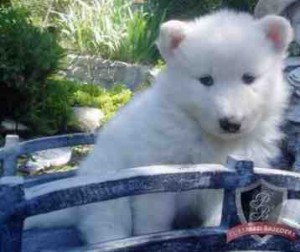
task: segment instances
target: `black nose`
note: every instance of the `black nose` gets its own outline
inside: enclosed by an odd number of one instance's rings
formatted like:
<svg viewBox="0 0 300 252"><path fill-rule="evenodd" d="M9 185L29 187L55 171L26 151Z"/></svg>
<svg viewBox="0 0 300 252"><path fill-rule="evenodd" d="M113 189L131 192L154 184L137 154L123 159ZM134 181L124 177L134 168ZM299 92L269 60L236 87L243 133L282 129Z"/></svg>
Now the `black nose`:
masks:
<svg viewBox="0 0 300 252"><path fill-rule="evenodd" d="M241 124L236 122L230 121L230 119L226 118L224 118L219 120L220 126L224 131L231 133L235 133L239 131L241 126Z"/></svg>

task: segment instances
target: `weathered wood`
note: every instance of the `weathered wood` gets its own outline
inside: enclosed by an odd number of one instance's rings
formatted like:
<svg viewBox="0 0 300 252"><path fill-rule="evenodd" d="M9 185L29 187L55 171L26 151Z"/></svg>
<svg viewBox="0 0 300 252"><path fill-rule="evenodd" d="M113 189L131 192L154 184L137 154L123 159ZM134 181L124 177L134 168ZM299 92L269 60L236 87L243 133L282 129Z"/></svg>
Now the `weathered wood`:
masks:
<svg viewBox="0 0 300 252"><path fill-rule="evenodd" d="M27 177L25 182L24 185L25 188L31 188L31 187L46 183L51 182L58 180L74 177L76 174L76 170L70 170L72 171L61 172L46 174L31 176Z"/></svg>
<svg viewBox="0 0 300 252"><path fill-rule="evenodd" d="M226 243L226 229L222 228L202 228L204 229L181 230L148 235L124 239L100 244L88 247L81 248L77 250L73 249L69 251L76 252L82 251L91 252L155 252L159 251L166 252L212 252L239 251L273 251L295 252L300 250L300 242L296 241L292 243L285 239L280 237L273 237L266 243L254 242L253 238L247 237L242 238L232 243ZM61 252L68 252L68 250L55 250Z"/></svg>
<svg viewBox="0 0 300 252"><path fill-rule="evenodd" d="M123 197L131 195L136 195L149 193L185 191L195 189L207 189L205 188L217 189L234 190L240 187L245 187L257 180L263 178L268 182L287 189L292 192L296 198L300 189L300 175L292 172L283 172L270 169L254 168L254 175L246 176L240 176L233 171L221 166L210 166L208 169L206 165L196 165L187 167L181 167L161 166L155 167L123 170L116 174L99 179L92 177L78 178L76 177L57 181L55 185L56 190L48 191L46 187L40 186L33 187L28 190L28 194L33 196L17 211L26 212L26 216L30 216L46 212L53 211L68 207Z"/></svg>
<svg viewBox="0 0 300 252"><path fill-rule="evenodd" d="M0 184L0 245L0 251L3 252L9 251L10 252L17 252L21 250L22 232L24 218L14 218L13 213L15 208L18 204L24 200L24 194L22 186L22 179L13 177L15 178L2 180ZM11 213L8 218L4 218L7 213Z"/></svg>
<svg viewBox="0 0 300 252"><path fill-rule="evenodd" d="M79 232L76 229L71 227L66 228L57 228L39 229L27 230L23 231L22 248L22 252L26 252L57 251L57 250L66 251L71 248L83 246L85 245L81 239Z"/></svg>
<svg viewBox="0 0 300 252"><path fill-rule="evenodd" d="M293 242L281 237L275 236L261 244L248 235L226 244L226 235L227 229L239 223L236 202L236 189L250 185L261 179L280 187L287 188L289 199L300 199L300 173L254 167L253 161L241 160L236 157L230 157L226 167L219 165L191 165L157 166L129 169L107 175L101 178L89 177L76 177L74 171L67 173L42 176L28 179L25 183L10 181L5 177L0 180L0 251L20 252L21 246L21 239L23 220L27 217L75 206L134 195L163 192L177 192L198 189L224 189L224 200L221 223L219 227L182 230L125 239L101 244L86 248L81 248L77 251L134 251L138 252L149 251L197 251L206 252L210 251L249 250L288 251L295 252L300 250L300 238ZM15 174L15 161L17 156L41 150L80 144L90 144L95 142L95 136L91 134L77 134L33 140L0 150L0 160L4 161L5 174ZM51 230L31 230L24 233L24 240L23 251L30 252L35 252L48 249L52 251L67 251L68 246L82 246L79 236L75 229L55 229ZM23 189L25 188L27 196L24 200ZM47 237L51 237L48 242L43 242ZM53 185L48 188L45 183Z"/></svg>
<svg viewBox="0 0 300 252"><path fill-rule="evenodd" d="M5 158L7 159L3 160L3 176L9 176L16 175L9 172L10 170L15 169L15 168L17 164L17 156L15 155L11 155L7 157ZM4 148L7 149L14 148L18 149L19 137L18 135L6 135L5 139L5 143Z"/></svg>
<svg viewBox="0 0 300 252"><path fill-rule="evenodd" d="M45 137L23 142L15 146L11 146L0 149L0 161L2 162L3 176L12 176L16 174L17 164L17 158L21 155L43 150L54 148L87 144L94 144L96 138L95 134L89 133L78 133L74 134L62 135L51 137Z"/></svg>
<svg viewBox="0 0 300 252"><path fill-rule="evenodd" d="M292 197L300 198L300 175L296 173L252 167L253 162L235 162L235 169L215 165L171 166L165 166L148 167L125 170L102 179L85 178L85 182L76 178L62 180L55 182L60 191L43 191L43 185L29 188L36 194L24 204L20 205L15 214L23 216L29 216L81 204L85 204L101 200L106 200L131 195L170 191L174 192L205 188L225 188L227 195L223 209L223 215L221 227L170 232L142 237L131 238L104 244L89 248L84 248L83 251L206 251L218 251L242 249L253 249L281 251L299 251L300 245L299 241L291 243L282 237L273 237L268 243L258 243L250 237L243 237L232 243L226 243L225 229L237 223L237 216L234 193L236 188L247 186L258 179L263 178L272 183L288 188ZM72 181L77 185L73 187L63 186Z"/></svg>
<svg viewBox="0 0 300 252"><path fill-rule="evenodd" d="M295 147L295 162L293 166L293 170L296 172L300 172L300 139L298 135L297 139L297 143Z"/></svg>

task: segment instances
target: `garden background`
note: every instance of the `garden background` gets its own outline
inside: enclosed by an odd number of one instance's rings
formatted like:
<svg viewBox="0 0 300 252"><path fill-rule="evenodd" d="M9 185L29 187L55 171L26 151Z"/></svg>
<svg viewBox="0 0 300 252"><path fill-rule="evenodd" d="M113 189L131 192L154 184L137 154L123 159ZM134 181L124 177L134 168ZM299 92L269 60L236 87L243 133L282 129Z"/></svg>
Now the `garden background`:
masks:
<svg viewBox="0 0 300 252"><path fill-rule="evenodd" d="M136 93L151 85L151 81L156 72L163 67L164 63L160 57L155 45L160 23L170 19L191 19L221 8L228 8L252 12L258 0L255 0L133 0L1 0L0 6L0 141L3 146L5 134L18 134L24 139L82 131L90 131L106 123L118 109L128 102ZM97 109L97 113L91 112L90 118L97 121L94 125L87 119L84 126L79 126L82 122L76 113L81 108L92 108Z"/></svg>

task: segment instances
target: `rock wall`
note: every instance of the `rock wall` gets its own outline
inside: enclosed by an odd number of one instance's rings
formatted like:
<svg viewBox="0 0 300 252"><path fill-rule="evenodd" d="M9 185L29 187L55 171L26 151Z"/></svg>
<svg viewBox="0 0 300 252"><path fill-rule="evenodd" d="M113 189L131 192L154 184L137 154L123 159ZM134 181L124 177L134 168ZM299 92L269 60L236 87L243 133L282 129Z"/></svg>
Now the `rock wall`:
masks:
<svg viewBox="0 0 300 252"><path fill-rule="evenodd" d="M117 83L125 84L129 88L133 90L139 85L146 82L151 80L152 74L151 66L129 64L124 62L105 60L101 58L94 56L90 56L68 55L67 58L68 64L68 68L61 72L62 75L68 79L75 80L83 82L88 83L98 84L108 88Z"/></svg>

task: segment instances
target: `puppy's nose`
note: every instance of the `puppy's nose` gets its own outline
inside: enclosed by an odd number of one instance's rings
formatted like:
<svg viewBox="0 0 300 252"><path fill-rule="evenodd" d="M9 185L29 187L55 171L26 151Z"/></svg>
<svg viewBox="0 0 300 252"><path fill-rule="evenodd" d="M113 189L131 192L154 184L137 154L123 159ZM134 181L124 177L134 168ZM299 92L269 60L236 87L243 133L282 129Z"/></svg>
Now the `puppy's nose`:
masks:
<svg viewBox="0 0 300 252"><path fill-rule="evenodd" d="M226 132L231 133L235 133L239 131L241 127L241 123L231 120L228 118L223 118L219 120L220 127Z"/></svg>

